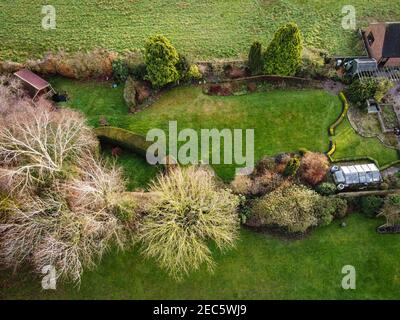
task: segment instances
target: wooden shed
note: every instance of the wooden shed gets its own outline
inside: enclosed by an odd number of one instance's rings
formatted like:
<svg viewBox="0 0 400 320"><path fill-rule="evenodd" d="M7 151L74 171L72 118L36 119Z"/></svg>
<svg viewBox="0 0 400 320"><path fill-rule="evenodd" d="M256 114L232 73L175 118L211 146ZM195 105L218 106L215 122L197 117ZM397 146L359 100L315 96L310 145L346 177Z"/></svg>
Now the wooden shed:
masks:
<svg viewBox="0 0 400 320"><path fill-rule="evenodd" d="M32 98L33 103L39 96L45 95L45 96L56 93L52 86L48 82L29 70L25 69L14 73L14 75L20 79L24 83L28 90Z"/></svg>

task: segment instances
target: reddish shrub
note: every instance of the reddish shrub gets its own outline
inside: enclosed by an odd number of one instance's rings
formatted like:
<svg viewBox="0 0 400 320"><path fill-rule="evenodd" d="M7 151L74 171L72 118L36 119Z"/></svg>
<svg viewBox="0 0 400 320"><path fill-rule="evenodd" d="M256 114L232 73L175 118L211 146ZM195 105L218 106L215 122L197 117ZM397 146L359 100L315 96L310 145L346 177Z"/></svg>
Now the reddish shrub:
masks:
<svg viewBox="0 0 400 320"><path fill-rule="evenodd" d="M246 76L246 70L238 67L231 67L226 70L226 76L232 79L242 78Z"/></svg>
<svg viewBox="0 0 400 320"><path fill-rule="evenodd" d="M145 101L149 98L151 94L151 90L149 86L148 85L144 83L141 83L136 86L136 102L139 104L143 103Z"/></svg>
<svg viewBox="0 0 400 320"><path fill-rule="evenodd" d="M229 96L232 95L232 88L231 84L227 83L222 85L216 84L214 84L210 85L208 92L211 95L225 96Z"/></svg>
<svg viewBox="0 0 400 320"><path fill-rule="evenodd" d="M300 170L299 170L301 178L306 182L313 186L318 184L324 180L329 169L329 162L327 158L324 154L319 153L307 152L304 156L301 161Z"/></svg>
<svg viewBox="0 0 400 320"><path fill-rule="evenodd" d="M250 92L255 92L257 89L257 84L254 82L249 82L247 85L247 90Z"/></svg>
<svg viewBox="0 0 400 320"><path fill-rule="evenodd" d="M114 157L118 157L122 155L122 149L120 147L116 146L117 147L113 147L112 150L112 156Z"/></svg>

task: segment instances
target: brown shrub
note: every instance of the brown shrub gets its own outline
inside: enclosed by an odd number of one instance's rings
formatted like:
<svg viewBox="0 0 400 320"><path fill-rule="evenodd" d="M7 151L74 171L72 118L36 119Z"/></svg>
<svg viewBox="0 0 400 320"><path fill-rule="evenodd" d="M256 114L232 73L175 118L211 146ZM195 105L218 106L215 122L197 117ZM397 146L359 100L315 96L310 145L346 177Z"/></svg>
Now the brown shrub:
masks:
<svg viewBox="0 0 400 320"><path fill-rule="evenodd" d="M291 158L291 155L287 153L285 153L278 155L276 158L276 172L283 174L285 170L287 166L287 165Z"/></svg>
<svg viewBox="0 0 400 320"><path fill-rule="evenodd" d="M151 94L151 90L150 86L147 83L141 82L136 85L136 101L138 104L142 104L143 103L149 98Z"/></svg>
<svg viewBox="0 0 400 320"><path fill-rule="evenodd" d="M231 84L227 83L223 84L213 84L209 86L208 94L212 95L224 96L228 96L232 95L232 88Z"/></svg>
<svg viewBox="0 0 400 320"><path fill-rule="evenodd" d="M37 60L28 60L26 64L28 68L35 72L45 74L58 74L70 78L82 79L87 78L108 77L112 77L112 61L118 57L116 53L108 51L104 49L94 49L93 51L87 52L68 53L64 51L60 51L55 53L50 53L46 55L41 59Z"/></svg>
<svg viewBox="0 0 400 320"><path fill-rule="evenodd" d="M252 195L253 185L253 181L249 176L245 175L236 175L234 179L231 183L231 188L234 193L248 196Z"/></svg>
<svg viewBox="0 0 400 320"><path fill-rule="evenodd" d="M255 92L257 89L257 84L254 82L249 82L247 85L247 90L250 92Z"/></svg>
<svg viewBox="0 0 400 320"><path fill-rule="evenodd" d="M304 156L301 161L300 170L300 177L306 182L313 186L318 184L324 180L329 169L329 162L327 158L324 154L319 153L307 152Z"/></svg>
<svg viewBox="0 0 400 320"><path fill-rule="evenodd" d="M226 76L229 78L233 79L242 78L246 76L246 71L245 69L233 66L226 70Z"/></svg>
<svg viewBox="0 0 400 320"><path fill-rule="evenodd" d="M231 183L231 188L234 193L243 195L248 196L261 196L278 188L284 181L283 177L281 175L271 171L265 171L262 175L256 176L252 178L249 176L245 176L237 175Z"/></svg>
<svg viewBox="0 0 400 320"><path fill-rule="evenodd" d="M259 176L263 175L266 171L275 171L276 169L276 163L274 158L270 157L263 157L256 165L254 171L254 176Z"/></svg>
<svg viewBox="0 0 400 320"><path fill-rule="evenodd" d="M253 195L261 196L272 191L276 189L285 181L283 177L279 174L274 172L269 171L265 171L263 175L260 176L255 178L254 181L255 186L254 191L258 191Z"/></svg>

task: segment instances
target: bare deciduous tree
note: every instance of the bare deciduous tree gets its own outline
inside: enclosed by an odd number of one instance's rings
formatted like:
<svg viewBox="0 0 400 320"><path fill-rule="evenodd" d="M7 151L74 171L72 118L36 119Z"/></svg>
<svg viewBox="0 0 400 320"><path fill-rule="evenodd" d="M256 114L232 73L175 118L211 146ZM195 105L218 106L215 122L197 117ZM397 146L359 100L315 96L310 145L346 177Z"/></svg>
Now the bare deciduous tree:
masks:
<svg viewBox="0 0 400 320"><path fill-rule="evenodd" d="M38 185L45 183L48 178L54 178L57 174L61 174L65 169L66 162L81 158L92 152L97 145L97 141L91 131L86 125L82 116L76 112L66 109L52 111L42 105L36 107L27 107L23 110L14 112L3 118L0 128L0 167L0 179L8 178L7 187L12 186L12 192L23 193Z"/></svg>

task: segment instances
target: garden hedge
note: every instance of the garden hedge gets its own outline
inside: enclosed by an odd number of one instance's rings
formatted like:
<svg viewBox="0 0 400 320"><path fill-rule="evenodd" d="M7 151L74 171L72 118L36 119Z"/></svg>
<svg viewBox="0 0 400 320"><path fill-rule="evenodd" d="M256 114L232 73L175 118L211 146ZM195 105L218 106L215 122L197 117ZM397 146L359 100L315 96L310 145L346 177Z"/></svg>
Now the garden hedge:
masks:
<svg viewBox="0 0 400 320"><path fill-rule="evenodd" d="M100 140L103 141L115 144L128 149L140 155L141 156L145 157L147 149L152 143L147 141L145 137L141 135L139 135L127 130L115 127L107 126L95 128L95 133Z"/></svg>
<svg viewBox="0 0 400 320"><path fill-rule="evenodd" d="M339 97L341 100L343 104L343 107L342 112L337 120L330 126L329 130L329 134L332 136L334 136L336 127L342 122L347 114L349 108L349 104L343 92L340 92Z"/></svg>
<svg viewBox="0 0 400 320"><path fill-rule="evenodd" d="M326 154L329 160L332 162L335 161L332 158L332 157L336 150L336 143L332 141L330 141L330 146L329 150Z"/></svg>

